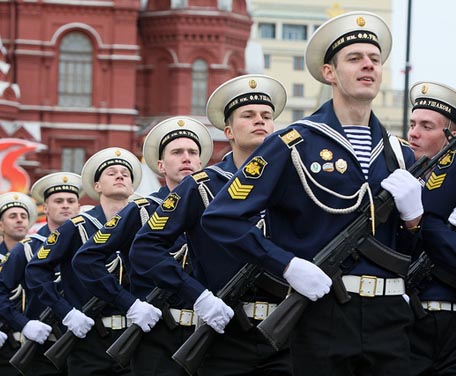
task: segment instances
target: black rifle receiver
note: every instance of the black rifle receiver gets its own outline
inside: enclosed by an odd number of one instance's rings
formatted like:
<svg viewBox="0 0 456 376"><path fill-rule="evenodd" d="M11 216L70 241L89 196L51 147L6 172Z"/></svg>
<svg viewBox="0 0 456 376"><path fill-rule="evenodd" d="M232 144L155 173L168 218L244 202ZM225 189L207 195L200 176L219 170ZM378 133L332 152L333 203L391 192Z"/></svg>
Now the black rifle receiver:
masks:
<svg viewBox="0 0 456 376"><path fill-rule="evenodd" d="M342 270L340 266L349 258L356 260L361 254L380 265L392 270L392 264L398 274L405 276L407 272L409 257L393 251L374 239L371 234L371 221L370 206L368 203L357 218L331 241L314 257L313 262L323 270L333 281L333 290L340 303L346 303L350 298L342 282ZM282 349L288 341L289 336L309 303L308 299L294 291L264 320L257 327L276 350ZM434 168L444 156L456 147L456 140L446 128L445 133L449 143L436 155L432 159L424 156L414 163L408 171L417 178L423 177L425 173ZM374 198L375 210L375 222L376 226L387 221L395 206L393 197L388 191L383 190ZM388 259L388 265L381 264Z"/></svg>

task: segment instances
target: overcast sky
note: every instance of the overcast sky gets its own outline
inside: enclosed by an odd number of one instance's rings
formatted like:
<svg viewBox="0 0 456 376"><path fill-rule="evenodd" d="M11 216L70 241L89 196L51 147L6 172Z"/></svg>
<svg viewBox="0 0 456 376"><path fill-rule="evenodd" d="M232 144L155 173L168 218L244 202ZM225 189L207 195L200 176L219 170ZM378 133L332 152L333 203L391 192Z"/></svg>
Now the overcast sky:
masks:
<svg viewBox="0 0 456 376"><path fill-rule="evenodd" d="M417 81L437 81L456 88L456 39L456 30L454 26L456 19L456 0L412 0L412 10L410 42L410 61L412 68L409 78L410 86ZM408 0L392 0L393 10L393 50L391 55L393 67L393 88L404 89L404 74L400 72L405 69L406 36L407 32L407 12Z"/></svg>

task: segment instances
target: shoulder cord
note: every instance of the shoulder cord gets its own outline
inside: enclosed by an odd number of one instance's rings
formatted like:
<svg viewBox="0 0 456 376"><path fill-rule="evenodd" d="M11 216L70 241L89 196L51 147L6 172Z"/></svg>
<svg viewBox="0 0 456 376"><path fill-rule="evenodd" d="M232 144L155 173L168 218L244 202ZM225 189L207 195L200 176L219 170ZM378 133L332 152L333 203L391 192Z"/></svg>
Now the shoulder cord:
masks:
<svg viewBox="0 0 456 376"><path fill-rule="evenodd" d="M368 182L363 183L358 191L353 194L354 195L348 196L342 195L327 188L315 181L304 165L298 151L295 146L292 146L291 153L293 164L303 185L305 191L315 204L328 213L337 214L347 214L353 212L358 209L367 191L371 209L371 214L373 225L373 229L375 228L374 219L374 204L372 194ZM307 177L318 188L336 197L347 200L352 199L358 196L357 202L353 206L339 209L337 208L332 208L319 201L311 189L307 181Z"/></svg>

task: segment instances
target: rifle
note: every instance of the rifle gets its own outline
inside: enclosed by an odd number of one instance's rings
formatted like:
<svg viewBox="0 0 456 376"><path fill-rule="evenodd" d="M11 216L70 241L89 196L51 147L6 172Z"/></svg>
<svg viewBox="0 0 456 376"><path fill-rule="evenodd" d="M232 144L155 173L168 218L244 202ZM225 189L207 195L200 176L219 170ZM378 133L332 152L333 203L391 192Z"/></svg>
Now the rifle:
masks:
<svg viewBox="0 0 456 376"><path fill-rule="evenodd" d="M14 338L13 334L13 330L7 325L2 321L0 321L0 330L7 334L7 338L6 343L8 343L12 349L18 349L20 346L20 342L19 342Z"/></svg>
<svg viewBox="0 0 456 376"><path fill-rule="evenodd" d="M26 339L22 346L18 350L8 362L12 365L23 374L25 375L29 369L32 361L36 354L37 349L42 345L34 341ZM53 330L52 331L57 337L61 336L60 329L51 308L47 306L42 312L39 317L39 320L42 322L52 326Z"/></svg>
<svg viewBox="0 0 456 376"><path fill-rule="evenodd" d="M123 367L127 367L133 354L140 342L144 333L140 327L136 324L133 324L127 328L111 346L106 351L108 355L109 355ZM145 301L150 304L152 304L162 310L162 318L170 330L174 329L178 326L170 312L169 303L166 302L172 293L157 287L146 296Z"/></svg>
<svg viewBox="0 0 456 376"><path fill-rule="evenodd" d="M341 305L351 300L342 282L342 264L350 258L356 261L361 254L377 264L405 277L408 269L409 257L390 249L379 242L370 234L371 221L375 218L375 226L381 223L385 223L395 207L394 200L389 191L383 190L374 198L375 210L372 219L369 204L365 205L356 219L332 240L313 258L313 262L323 270L333 281L333 290ZM277 351L286 344L291 333L309 303L308 299L294 291L264 320L257 327ZM449 143L436 155L432 158L424 156L414 163L408 171L417 178L424 176L426 172L435 167L445 155L456 146L456 139L446 128L445 133Z"/></svg>
<svg viewBox="0 0 456 376"><path fill-rule="evenodd" d="M432 279L432 272L434 268L434 265L427 254L424 252L422 252L419 257L411 266L408 273L406 283L406 291L410 298L410 305L417 318L420 319L424 318L426 315L425 311L418 296L423 287L424 284Z"/></svg>
<svg viewBox="0 0 456 376"><path fill-rule="evenodd" d="M80 338L76 337L69 329L43 354L54 364L54 366L59 370L63 368L69 355L76 343ZM87 315L94 318L95 320L96 329L100 331L107 332L100 320L96 319L107 304L107 303L94 296L82 307L82 312Z"/></svg>
<svg viewBox="0 0 456 376"><path fill-rule="evenodd" d="M252 326L240 304L240 298L244 295L247 290L253 286L256 278L261 271L257 265L245 264L216 295L220 298L235 311L235 316L241 322L241 326L246 330ZM184 368L189 375L193 375L199 367L212 343L215 338L216 333L208 324L202 324L183 344L173 355L172 357L180 366Z"/></svg>

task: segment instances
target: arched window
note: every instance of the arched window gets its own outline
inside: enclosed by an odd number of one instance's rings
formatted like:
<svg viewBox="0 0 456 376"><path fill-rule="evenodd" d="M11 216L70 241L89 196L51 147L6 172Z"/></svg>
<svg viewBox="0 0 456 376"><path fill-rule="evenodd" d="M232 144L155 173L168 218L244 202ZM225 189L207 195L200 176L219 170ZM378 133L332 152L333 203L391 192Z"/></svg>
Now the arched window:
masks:
<svg viewBox="0 0 456 376"><path fill-rule="evenodd" d="M88 107L92 105L92 45L88 37L79 32L73 32L63 37L60 47L59 72L58 104L62 106L81 107Z"/></svg>
<svg viewBox="0 0 456 376"><path fill-rule="evenodd" d="M191 113L194 115L205 115L205 111L207 98L207 86L208 72L207 63L200 59L199 60L195 60L192 66L192 108Z"/></svg>

